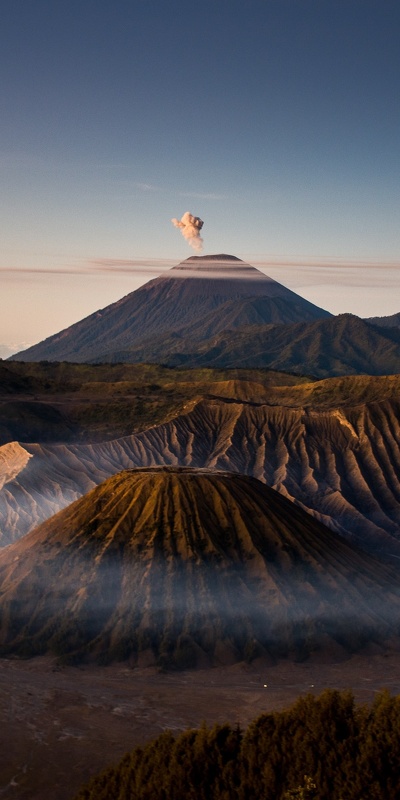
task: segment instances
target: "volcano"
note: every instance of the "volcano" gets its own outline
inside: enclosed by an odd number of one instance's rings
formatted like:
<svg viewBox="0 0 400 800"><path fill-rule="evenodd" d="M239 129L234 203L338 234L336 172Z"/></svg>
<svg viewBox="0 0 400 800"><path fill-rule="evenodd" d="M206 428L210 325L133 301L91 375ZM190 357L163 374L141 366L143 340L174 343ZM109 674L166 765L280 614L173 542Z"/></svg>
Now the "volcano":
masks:
<svg viewBox="0 0 400 800"><path fill-rule="evenodd" d="M330 313L312 304L255 268L232 255L220 254L205 256L193 256L123 298L66 329L27 349L12 356L12 360L35 361L45 360L54 361L93 362L110 359L109 353L128 350L144 342L151 347L151 341L167 334L176 335L190 325L190 336L199 339L212 336L221 330L221 319L228 319L230 328L251 324L286 324L311 321L319 318L330 317ZM235 314L238 304L242 305L240 314Z"/></svg>
<svg viewBox="0 0 400 800"><path fill-rule="evenodd" d="M400 592L395 572L375 559L356 550L288 500L255 479L234 473L171 467L126 470L109 479L0 554L0 653L29 656L50 651L72 661L84 658L129 659L134 663L155 663L164 667L187 667L250 660L258 656L302 658L315 651L335 647L350 652L368 642L383 642L396 633L400 616Z"/></svg>

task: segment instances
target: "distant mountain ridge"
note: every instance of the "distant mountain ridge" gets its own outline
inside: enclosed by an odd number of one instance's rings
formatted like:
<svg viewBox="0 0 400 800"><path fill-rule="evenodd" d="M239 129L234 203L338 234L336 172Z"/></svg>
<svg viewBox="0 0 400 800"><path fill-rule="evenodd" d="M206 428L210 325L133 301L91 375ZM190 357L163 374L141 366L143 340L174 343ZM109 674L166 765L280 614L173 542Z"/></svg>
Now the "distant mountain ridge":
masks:
<svg viewBox="0 0 400 800"><path fill-rule="evenodd" d="M255 299L242 301L228 308L226 304L203 319L202 324L203 339L196 339L194 325L182 328L179 335L159 337L138 344L135 348L102 353L98 361L111 362L159 362L172 366L226 368L266 368L323 378L357 374L380 375L400 373L400 337L396 329L379 328L351 314L342 314L337 316L289 324L243 324L243 316L250 320L252 314L254 321L262 315L262 309L270 302L269 298L260 297ZM276 298L275 311L278 307L280 298ZM245 315L240 314L245 305ZM209 335L214 328L215 334Z"/></svg>
<svg viewBox="0 0 400 800"><path fill-rule="evenodd" d="M143 341L162 336L175 334L182 328L189 325L197 330L197 338L202 338L203 319L220 308L224 314L238 303L249 300L262 301L255 320L253 307L243 308L239 319L229 321L235 326L256 322L285 324L331 316L329 312L314 305L250 265L233 256L218 254L206 256L193 256L118 301L20 353L14 354L11 360L35 361L41 360L86 362L99 360L103 353L131 348ZM211 322L206 335L211 335L216 331ZM217 314L218 323L221 317Z"/></svg>
<svg viewBox="0 0 400 800"><path fill-rule="evenodd" d="M374 317L366 318L366 321L371 323L380 327L390 327L388 328L396 327L400 327L400 312L388 316Z"/></svg>

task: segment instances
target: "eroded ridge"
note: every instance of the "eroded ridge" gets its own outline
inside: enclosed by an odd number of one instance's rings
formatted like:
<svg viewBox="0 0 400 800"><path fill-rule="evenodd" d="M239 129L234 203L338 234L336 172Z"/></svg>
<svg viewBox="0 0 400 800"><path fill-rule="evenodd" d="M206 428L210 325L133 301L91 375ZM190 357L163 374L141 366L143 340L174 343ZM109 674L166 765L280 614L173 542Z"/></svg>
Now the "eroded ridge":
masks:
<svg viewBox="0 0 400 800"><path fill-rule="evenodd" d="M248 403L219 398L202 400L175 419L138 434L101 444L83 445L17 445L0 449L8 479L1 492L0 523L3 545L15 540L37 524L85 493L108 477L126 468L162 465L181 465L231 470L256 477L291 499L337 532L348 536L366 548L400 555L400 403L393 398L339 409L315 410L257 403Z"/></svg>

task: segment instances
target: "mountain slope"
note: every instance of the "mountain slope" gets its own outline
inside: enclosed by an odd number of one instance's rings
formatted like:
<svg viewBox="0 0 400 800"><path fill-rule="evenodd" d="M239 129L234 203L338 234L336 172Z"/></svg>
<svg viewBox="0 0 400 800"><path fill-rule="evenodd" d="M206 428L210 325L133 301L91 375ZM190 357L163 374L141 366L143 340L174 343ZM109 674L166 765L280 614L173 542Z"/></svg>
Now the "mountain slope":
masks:
<svg viewBox="0 0 400 800"><path fill-rule="evenodd" d="M144 651L147 658L165 666L186 666L252 658L263 653L302 656L336 642L350 652L373 640L381 642L396 634L400 615L400 592L395 571L353 548L280 495L254 479L245 476L175 467L125 471L113 477L0 554L0 642L2 654L34 655L48 650L75 658L91 654L103 658L136 658Z"/></svg>
<svg viewBox="0 0 400 800"><path fill-rule="evenodd" d="M383 328L388 327L400 327L400 312L399 312L392 315L379 317L375 317L367 318L366 321Z"/></svg>
<svg viewBox="0 0 400 800"><path fill-rule="evenodd" d="M354 539L366 549L400 555L400 406L398 398L398 378L354 377L326 381L295 387L277 387L262 397L262 391L244 387L241 402L235 399L237 385L226 382L220 388L219 397L191 401L178 417L134 435L113 441L83 445L6 445L0 449L0 471L5 477L0 496L0 530L3 545L20 537L34 526L120 470L136 466L175 465L228 469L254 476L286 495L336 531Z"/></svg>
<svg viewBox="0 0 400 800"><path fill-rule="evenodd" d="M185 329L180 330L182 335L145 342L128 351L113 351L103 353L101 359L113 361L131 361L158 360L173 366L225 368L237 367L246 368L267 368L311 375L321 378L345 375L365 374L374 375L396 374L400 372L400 342L393 338L393 334L377 328L350 314L345 314L330 318L285 325L255 325L224 331L209 339L198 342L191 336L186 338Z"/></svg>
<svg viewBox="0 0 400 800"><path fill-rule="evenodd" d="M120 300L38 344L12 356L12 360L35 361L44 360L59 361L63 360L81 362L98 360L101 354L110 350L111 344L114 349L126 349L143 340L167 333L176 333L183 325L198 325L200 330L205 316L225 303L251 298L268 298L270 302L265 306L263 321L283 322L314 319L320 317L330 317L329 312L319 308L265 275L255 268L232 256L222 254L211 256L193 256ZM268 305L270 318L265 319L266 311ZM281 316L279 309L281 305L283 309Z"/></svg>

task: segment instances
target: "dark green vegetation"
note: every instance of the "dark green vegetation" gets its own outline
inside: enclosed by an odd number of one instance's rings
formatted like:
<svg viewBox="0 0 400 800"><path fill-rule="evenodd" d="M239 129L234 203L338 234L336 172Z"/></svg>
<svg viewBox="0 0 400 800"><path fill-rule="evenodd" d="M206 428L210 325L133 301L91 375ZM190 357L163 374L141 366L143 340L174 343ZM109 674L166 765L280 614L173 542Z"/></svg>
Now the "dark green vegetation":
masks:
<svg viewBox="0 0 400 800"><path fill-rule="evenodd" d="M215 396L228 396L239 399L256 401L268 397L272 387L299 385L308 379L271 370L221 369L174 369L153 364L101 364L97 365L45 362L4 362L0 360L0 445L10 441L40 442L101 441L128 435L165 421L179 414L188 402L196 398Z"/></svg>
<svg viewBox="0 0 400 800"><path fill-rule="evenodd" d="M317 698L309 695L299 699L289 710L262 715L243 732L227 724L187 731L175 737L167 731L146 745L127 754L117 766L107 769L78 793L75 800L288 800L294 798L325 800L398 800L400 793L400 698L385 693L379 694L371 707L357 705L350 693L327 691Z"/></svg>
<svg viewBox="0 0 400 800"><path fill-rule="evenodd" d="M1 655L31 656L50 651L71 662L87 658L103 661L130 659L132 663L151 663L168 668L185 668L289 656L301 660L317 652L352 653L373 642L384 644L399 634L400 596L397 571L354 548L298 507L254 478L231 473L167 467L127 470L111 478L0 553L0 603Z"/></svg>

